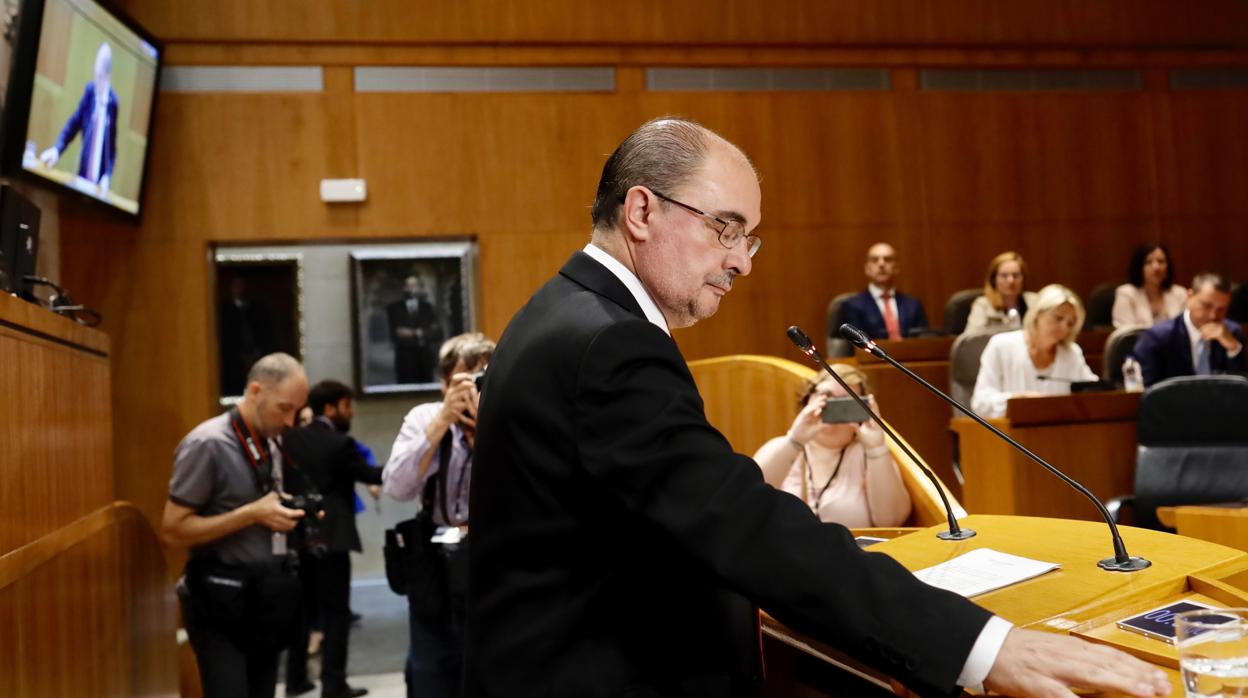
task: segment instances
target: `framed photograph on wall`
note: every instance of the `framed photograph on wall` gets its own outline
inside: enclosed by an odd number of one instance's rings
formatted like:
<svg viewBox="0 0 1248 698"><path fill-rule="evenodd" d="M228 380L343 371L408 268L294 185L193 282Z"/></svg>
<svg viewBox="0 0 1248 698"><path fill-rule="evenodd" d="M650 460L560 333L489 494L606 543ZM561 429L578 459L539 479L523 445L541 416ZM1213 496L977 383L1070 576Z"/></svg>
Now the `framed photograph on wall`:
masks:
<svg viewBox="0 0 1248 698"><path fill-rule="evenodd" d="M361 394L438 390L440 386L437 365L437 352L444 339L475 329L476 243L466 240L391 245L358 249L351 252L352 290L356 385Z"/></svg>
<svg viewBox="0 0 1248 698"><path fill-rule="evenodd" d="M285 352L301 360L304 353L303 308L303 272L301 255L217 253L214 257L214 268L220 403L224 405L236 402L242 395L250 366L259 358L272 352Z"/></svg>

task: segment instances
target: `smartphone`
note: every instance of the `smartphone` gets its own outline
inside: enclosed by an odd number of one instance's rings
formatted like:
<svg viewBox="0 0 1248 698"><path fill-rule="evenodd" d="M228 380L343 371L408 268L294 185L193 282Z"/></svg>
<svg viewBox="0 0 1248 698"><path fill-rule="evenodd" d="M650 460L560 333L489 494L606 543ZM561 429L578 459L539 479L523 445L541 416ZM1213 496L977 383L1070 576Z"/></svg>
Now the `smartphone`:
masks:
<svg viewBox="0 0 1248 698"><path fill-rule="evenodd" d="M847 397L841 398L830 398L825 405L822 414L822 422L829 423L865 422L870 419L870 415L852 398Z"/></svg>

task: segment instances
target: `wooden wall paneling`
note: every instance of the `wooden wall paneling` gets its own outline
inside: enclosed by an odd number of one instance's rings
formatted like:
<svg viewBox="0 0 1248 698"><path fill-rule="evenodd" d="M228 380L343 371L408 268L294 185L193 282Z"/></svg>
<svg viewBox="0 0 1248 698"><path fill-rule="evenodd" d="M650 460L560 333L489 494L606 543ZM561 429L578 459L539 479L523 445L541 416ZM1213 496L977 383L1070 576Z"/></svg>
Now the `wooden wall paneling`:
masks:
<svg viewBox="0 0 1248 698"><path fill-rule="evenodd" d="M1176 258L1177 281L1187 287L1195 273L1207 270L1220 271L1240 282L1248 280L1248 200L1248 139L1241 128L1248 116L1248 92L1239 91L1196 91L1167 93L1164 106L1171 122L1170 145L1164 152L1169 161L1162 163L1169 169L1174 195L1165 199L1161 222L1162 236Z"/></svg>
<svg viewBox="0 0 1248 698"><path fill-rule="evenodd" d="M1097 282L1122 278L1131 248L1140 241L1154 238L1157 185L1152 176L1151 134L1144 93L1051 94L1047 93L923 93L922 97L926 208L933 240L929 265L943 272L928 295L931 303L941 303L955 290L980 285L989 259L1004 250L1015 249L1027 259L1031 276L1026 286L1034 290L1047 283L1062 282L1084 297Z"/></svg>
<svg viewBox="0 0 1248 698"><path fill-rule="evenodd" d="M109 370L107 360L0 325L0 385L10 398L0 410L0 428L5 446L5 467L0 470L0 505L4 521L0 528L0 556L73 520L113 499L111 468L112 429L109 404ZM43 427L51 422L60 425L52 432ZM0 308L0 319L6 309Z"/></svg>
<svg viewBox="0 0 1248 698"><path fill-rule="evenodd" d="M357 3L350 0L322 0L310 6L233 0L217 3L168 3L157 0L127 0L121 5L158 35L174 41L231 40L273 42L331 42L354 41L452 43L583 43L733 45L765 44L918 45L977 45L1212 46L1243 43L1248 25L1248 9L1233 0L1214 0L1182 5L1162 0L1110 0L1092 5L1075 0L1002 4L985 0L849 0L836 3L802 0L785 3L783 8L740 0L727 3L701 0L679 3L646 0L626 6L578 3L574 0L545 0L540 3L509 4L491 0L476 0L414 8L402 0Z"/></svg>

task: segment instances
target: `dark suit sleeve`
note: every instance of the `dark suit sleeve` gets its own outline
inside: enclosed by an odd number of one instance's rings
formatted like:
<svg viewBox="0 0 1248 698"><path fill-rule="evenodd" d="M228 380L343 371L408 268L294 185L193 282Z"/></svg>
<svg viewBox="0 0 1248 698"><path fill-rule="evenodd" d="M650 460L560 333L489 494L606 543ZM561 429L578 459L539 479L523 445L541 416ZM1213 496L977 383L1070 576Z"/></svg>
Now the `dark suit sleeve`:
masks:
<svg viewBox="0 0 1248 698"><path fill-rule="evenodd" d="M925 585L889 556L861 552L844 526L821 523L800 499L765 485L756 462L733 452L724 437L707 423L698 391L673 341L648 323L637 320L610 325L591 341L577 377L576 406L579 455L586 471L631 510L724 585L754 601L784 623L834 645L906 682L909 687L926 695L951 693L971 647L991 614L963 598Z"/></svg>
<svg viewBox="0 0 1248 698"><path fill-rule="evenodd" d="M104 166L104 174L111 178L116 160L116 143L119 112L119 103L116 94L110 90L110 95L108 113L108 122L106 126L106 132Z"/></svg>
<svg viewBox="0 0 1248 698"><path fill-rule="evenodd" d="M858 306L856 297L850 297L843 302L839 310L839 314L837 331L839 332L839 325L849 323L862 330L874 338L870 324L867 319Z"/></svg>
<svg viewBox="0 0 1248 698"><path fill-rule="evenodd" d="M928 321L923 304L918 298L912 298L915 311L914 320L910 327L927 329L929 326Z"/></svg>
<svg viewBox="0 0 1248 698"><path fill-rule="evenodd" d="M1158 335L1150 329L1141 333L1133 350L1132 354L1140 364L1142 380L1145 386L1151 386L1160 380L1164 370L1161 357L1162 343Z"/></svg>
<svg viewBox="0 0 1248 698"><path fill-rule="evenodd" d="M378 485L382 484L382 468L369 465L358 449L353 439L347 438L340 448L342 454L334 461L339 464L342 474L349 477L351 481Z"/></svg>
<svg viewBox="0 0 1248 698"><path fill-rule="evenodd" d="M1227 363L1227 370L1241 372L1248 370L1248 360L1245 355L1248 354L1248 347L1243 346L1245 342L1242 327L1237 323L1228 321L1228 327L1232 333L1239 342L1241 346L1240 352L1236 356L1232 358L1228 356Z"/></svg>
<svg viewBox="0 0 1248 698"><path fill-rule="evenodd" d="M59 134L55 146L59 155L63 155L68 145L82 129L90 113L93 98L92 89L92 83L88 82L86 88L77 108L67 121Z"/></svg>

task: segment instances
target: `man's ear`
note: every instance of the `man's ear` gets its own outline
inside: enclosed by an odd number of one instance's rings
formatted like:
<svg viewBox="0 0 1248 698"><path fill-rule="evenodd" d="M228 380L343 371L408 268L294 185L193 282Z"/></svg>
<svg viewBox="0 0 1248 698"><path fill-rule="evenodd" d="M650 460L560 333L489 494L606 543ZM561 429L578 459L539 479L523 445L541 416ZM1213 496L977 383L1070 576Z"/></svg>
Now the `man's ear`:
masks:
<svg viewBox="0 0 1248 698"><path fill-rule="evenodd" d="M640 186L633 186L626 194L621 209L624 228L628 235L635 241L644 241L649 239L651 235L650 226L652 216L655 210L658 200L649 190Z"/></svg>

